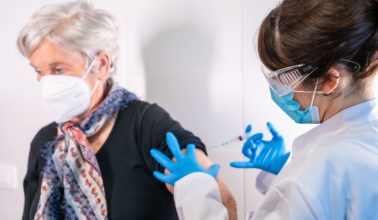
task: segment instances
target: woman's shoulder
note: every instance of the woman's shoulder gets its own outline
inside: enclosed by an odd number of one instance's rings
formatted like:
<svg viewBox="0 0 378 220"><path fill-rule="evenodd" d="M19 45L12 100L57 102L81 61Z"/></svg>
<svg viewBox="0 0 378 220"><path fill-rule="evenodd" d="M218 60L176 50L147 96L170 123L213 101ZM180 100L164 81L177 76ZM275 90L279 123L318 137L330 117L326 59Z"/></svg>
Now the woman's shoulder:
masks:
<svg viewBox="0 0 378 220"><path fill-rule="evenodd" d="M146 101L142 100L135 100L128 104L128 105L124 110L120 112L122 116L128 115L126 116L132 117L136 117L143 118L150 115L156 117L162 114L167 114L167 111L160 106L159 104Z"/></svg>
<svg viewBox="0 0 378 220"><path fill-rule="evenodd" d="M157 103L151 102L144 100L137 99L129 103L126 109L139 110L147 109L152 108L161 108Z"/></svg>
<svg viewBox="0 0 378 220"><path fill-rule="evenodd" d="M38 148L40 149L45 146L46 146L47 142L52 141L53 141L57 134L57 124L54 122L44 126L37 132L32 141L31 144L32 149Z"/></svg>
<svg viewBox="0 0 378 220"><path fill-rule="evenodd" d="M336 177L358 178L366 175L369 176L369 173L360 173L359 170L368 170L377 173L378 167L378 163L376 159L378 155L377 139L372 137L364 137L365 134L361 133L359 134L363 137L356 137L352 135L347 135L344 133L332 136L313 142L306 153L294 158L283 171L286 177L290 177L289 180L294 182L298 182L302 184L302 186L308 186L316 183L315 185L319 186L327 180L331 181Z"/></svg>

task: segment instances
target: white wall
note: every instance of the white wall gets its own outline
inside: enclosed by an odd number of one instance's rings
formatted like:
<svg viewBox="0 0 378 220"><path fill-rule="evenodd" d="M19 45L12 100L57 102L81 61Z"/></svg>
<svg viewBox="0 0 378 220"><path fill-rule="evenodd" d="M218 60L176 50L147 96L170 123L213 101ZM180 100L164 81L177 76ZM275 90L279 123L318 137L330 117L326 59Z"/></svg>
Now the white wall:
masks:
<svg viewBox="0 0 378 220"><path fill-rule="evenodd" d="M95 0L96 5L112 12L118 17L121 28L121 56L119 66L118 81L144 99L160 104L187 128L193 131L202 138L209 148L209 156L216 162L221 164L221 174L229 185L239 203L239 218L242 219L246 210L256 207L261 197L254 189L255 170L238 170L228 167L229 162L243 159L240 152L241 142L225 147L219 147L220 143L229 138L243 133L245 126L249 123L253 124L255 131L267 132L265 123L270 120L285 136L289 144L292 140L303 128L292 123L272 102L268 93L268 87L261 74L260 67L255 48L256 34L259 24L267 12L278 3L278 0L255 1L245 0L158 0L119 0L115 1ZM38 129L51 120L41 101L33 70L25 59L19 55L15 45L18 32L34 11L43 4L49 2L60 2L64 0L15 0L0 2L0 26L2 30L1 53L1 65L0 98L2 107L0 117L2 123L0 135L0 179L1 177L1 165L10 164L17 168L17 189L0 189L0 219L20 219L23 204L22 181L25 172L30 141Z"/></svg>

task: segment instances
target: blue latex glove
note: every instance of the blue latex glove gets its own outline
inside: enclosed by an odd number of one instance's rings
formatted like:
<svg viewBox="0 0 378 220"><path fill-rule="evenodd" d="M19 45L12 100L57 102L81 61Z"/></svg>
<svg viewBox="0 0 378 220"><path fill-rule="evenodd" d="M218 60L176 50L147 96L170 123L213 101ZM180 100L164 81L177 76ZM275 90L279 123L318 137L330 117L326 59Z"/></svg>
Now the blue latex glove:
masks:
<svg viewBox="0 0 378 220"><path fill-rule="evenodd" d="M251 136L250 135L252 129L251 125L247 126L246 131L247 137L250 136L244 144L242 151L243 155L244 155L250 159L250 161L242 162L233 162L229 165L236 168L258 168L277 175L285 164L290 155L290 151L285 148L284 139L278 133L274 128L271 123L268 122L267 125L272 135L272 140L268 141L263 140L263 133L258 133Z"/></svg>
<svg viewBox="0 0 378 220"><path fill-rule="evenodd" d="M201 172L206 173L216 178L219 170L219 164L215 164L210 167L206 169L200 166L200 165L197 161L195 151L195 144L188 144L186 150L186 156L181 151L179 143L176 137L171 132L167 132L166 137L167 144L174 157L177 160L174 162L159 150L153 149L149 152L155 160L165 168L169 170L171 174L164 174L158 171L154 171L153 174L157 179L163 182L173 185L180 179L185 176L194 172Z"/></svg>

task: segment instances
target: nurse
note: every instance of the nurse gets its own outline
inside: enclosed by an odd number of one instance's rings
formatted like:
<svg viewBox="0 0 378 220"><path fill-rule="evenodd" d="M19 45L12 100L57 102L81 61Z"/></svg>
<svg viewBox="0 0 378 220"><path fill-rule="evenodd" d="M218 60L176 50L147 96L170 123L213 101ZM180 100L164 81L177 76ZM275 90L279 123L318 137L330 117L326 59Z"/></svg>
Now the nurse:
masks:
<svg viewBox="0 0 378 220"><path fill-rule="evenodd" d="M257 167L278 174L271 185L258 209L254 211L253 219L378 219L378 105L373 88L373 82L378 70L378 0L347 1L343 0L284 0L267 15L260 27L258 42L258 52L264 67L264 73L270 85L271 99L297 123L320 123L317 127L298 137L293 143L292 160L283 167L288 157L288 153L281 138L273 128L269 125L274 137L271 141L263 141L261 135L252 135L244 145L243 153L251 159L244 164L236 163L232 164L241 167ZM217 166L205 169L198 165L194 152L195 146L189 144L187 154L183 155L179 150L179 145L172 133L168 133L166 139L176 159L174 164L155 149L150 152L156 160L172 172L168 175L155 172L155 177L174 186L174 194L176 206L182 219L227 219L226 209L222 206L215 180L218 170Z"/></svg>

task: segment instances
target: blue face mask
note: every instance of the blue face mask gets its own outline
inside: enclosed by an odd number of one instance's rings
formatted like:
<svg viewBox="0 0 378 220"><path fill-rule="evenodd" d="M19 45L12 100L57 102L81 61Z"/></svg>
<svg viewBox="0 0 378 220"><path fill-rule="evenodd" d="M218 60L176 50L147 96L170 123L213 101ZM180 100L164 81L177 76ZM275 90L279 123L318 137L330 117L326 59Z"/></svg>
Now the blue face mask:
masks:
<svg viewBox="0 0 378 220"><path fill-rule="evenodd" d="M270 88L271 97L274 102L291 118L297 123L304 124L315 124L320 123L319 112L318 107L313 105L314 98L316 93L316 90L314 90L312 100L310 106L305 110L300 110L300 103L297 102L293 100L294 93L292 92L289 93L280 97L271 89Z"/></svg>

